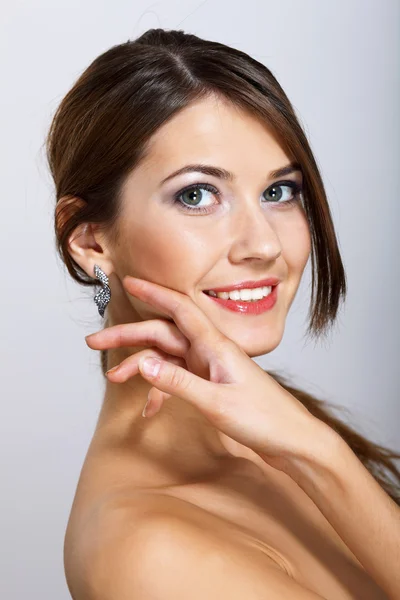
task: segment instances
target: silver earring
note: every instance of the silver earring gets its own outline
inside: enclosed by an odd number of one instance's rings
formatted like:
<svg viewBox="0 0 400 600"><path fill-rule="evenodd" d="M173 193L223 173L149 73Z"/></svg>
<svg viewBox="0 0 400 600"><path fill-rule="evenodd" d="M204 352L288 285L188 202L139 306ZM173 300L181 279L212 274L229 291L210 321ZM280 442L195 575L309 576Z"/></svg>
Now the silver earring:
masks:
<svg viewBox="0 0 400 600"><path fill-rule="evenodd" d="M99 314L104 318L104 312L107 305L110 300L111 296L111 291L109 285L109 281L108 277L102 269L98 265L94 265L94 273L96 277L101 283L103 287L94 297L94 301L98 308Z"/></svg>

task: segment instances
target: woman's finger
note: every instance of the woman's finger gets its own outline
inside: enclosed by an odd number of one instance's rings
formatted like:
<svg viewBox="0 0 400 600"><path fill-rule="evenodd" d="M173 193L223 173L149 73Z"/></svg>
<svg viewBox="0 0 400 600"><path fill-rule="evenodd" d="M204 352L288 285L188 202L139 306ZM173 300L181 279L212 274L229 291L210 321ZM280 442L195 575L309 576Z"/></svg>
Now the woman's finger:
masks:
<svg viewBox="0 0 400 600"><path fill-rule="evenodd" d="M139 298L153 307L165 313L174 320L179 329L190 342L201 340L209 340L213 345L227 339L193 300L185 294L149 281L128 276L123 277L124 288L131 294Z"/></svg>
<svg viewBox="0 0 400 600"><path fill-rule="evenodd" d="M185 360L179 357L169 355L161 351L155 347L152 347L129 356L120 363L120 364L106 372L106 376L111 382L118 383L123 383L139 373L138 363L141 358L152 357L159 358L157 359L168 361L185 369L186 365Z"/></svg>
<svg viewBox="0 0 400 600"><path fill-rule="evenodd" d="M159 412L164 402L170 398L173 395L162 391L158 389L153 386L150 390L148 395L148 399L143 411L142 416L150 418Z"/></svg>
<svg viewBox="0 0 400 600"><path fill-rule="evenodd" d="M150 355L148 356L142 356L138 362L138 368L143 377L151 383L156 388L161 391L181 398L189 402L198 408L215 424L217 424L219 410L223 412L223 405L218 402L222 391L221 386L230 384L216 384L206 380L178 365L166 360L161 360Z"/></svg>
<svg viewBox="0 0 400 600"><path fill-rule="evenodd" d="M175 324L162 319L153 319L155 320L121 324L109 327L90 335L85 338L87 344L90 348L100 350L122 347L137 346L157 346L163 351L172 355L183 357L191 346L189 342Z"/></svg>

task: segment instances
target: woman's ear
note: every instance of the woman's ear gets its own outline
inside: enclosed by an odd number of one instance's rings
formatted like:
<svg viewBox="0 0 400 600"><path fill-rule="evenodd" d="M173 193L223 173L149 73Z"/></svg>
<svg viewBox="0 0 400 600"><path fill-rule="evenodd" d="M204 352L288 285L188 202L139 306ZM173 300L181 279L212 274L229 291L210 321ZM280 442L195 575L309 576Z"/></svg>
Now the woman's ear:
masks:
<svg viewBox="0 0 400 600"><path fill-rule="evenodd" d="M68 250L71 256L74 260L90 277L95 278L94 267L97 264L108 276L115 269L104 237L100 233L96 233L96 224L85 223L78 226L71 235L68 241Z"/></svg>
<svg viewBox="0 0 400 600"><path fill-rule="evenodd" d="M106 239L99 229L99 225L92 223L82 223L76 227L69 237L68 242L68 252L73 259L90 277L95 278L94 269L96 263L107 275L115 269L106 243ZM56 225L58 232L62 232L67 222L86 204L81 198L77 197L65 196L59 200L56 206Z"/></svg>
<svg viewBox="0 0 400 600"><path fill-rule="evenodd" d="M95 279L94 266L98 265L108 276L111 293L111 299L107 307L108 319L111 325L135 321L140 319L130 300L129 296L123 286L112 259L106 236L98 224L94 223L82 223L75 228L68 238L68 251L71 257L89 276ZM79 197L64 197L57 203L56 212L56 223L61 233L65 224L85 203Z"/></svg>

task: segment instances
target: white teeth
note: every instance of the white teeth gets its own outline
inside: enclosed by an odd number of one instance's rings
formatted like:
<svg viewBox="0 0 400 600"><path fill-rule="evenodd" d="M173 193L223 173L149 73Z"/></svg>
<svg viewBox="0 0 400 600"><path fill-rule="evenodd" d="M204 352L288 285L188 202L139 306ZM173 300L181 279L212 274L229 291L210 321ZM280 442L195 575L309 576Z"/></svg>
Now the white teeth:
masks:
<svg viewBox="0 0 400 600"><path fill-rule="evenodd" d="M240 293L242 293L238 290L234 290L228 293L228 295L229 299L234 300L240 300ZM217 296L219 295L217 292Z"/></svg>
<svg viewBox="0 0 400 600"><path fill-rule="evenodd" d="M272 286L263 286L263 287L251 289L233 290L230 292L219 292L217 293L211 290L207 293L214 297L218 297L224 299L238 300L245 301L254 301L259 300L269 295L272 290Z"/></svg>

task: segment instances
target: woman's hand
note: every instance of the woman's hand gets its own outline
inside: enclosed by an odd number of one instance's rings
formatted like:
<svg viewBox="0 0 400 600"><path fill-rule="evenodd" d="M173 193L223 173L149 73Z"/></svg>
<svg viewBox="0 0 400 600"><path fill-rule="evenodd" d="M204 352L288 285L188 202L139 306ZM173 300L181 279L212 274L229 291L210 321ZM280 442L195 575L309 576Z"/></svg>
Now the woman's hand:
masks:
<svg viewBox="0 0 400 600"><path fill-rule="evenodd" d="M218 329L190 297L182 293L148 281L127 276L123 280L124 290L168 316L173 320L159 319L115 325L85 338L88 345L94 349L108 349L117 347L146 345L151 347L130 356L107 375L112 383L124 382L139 372L153 386L149 393L150 407L146 416L152 416L160 410L163 402L173 394L195 405L215 427L230 437L261 455L265 461L278 468L289 459L307 454L322 423L311 414L302 403L280 385L251 359L244 351ZM152 375L146 369L145 358L153 357L162 360L157 363L158 371Z"/></svg>

